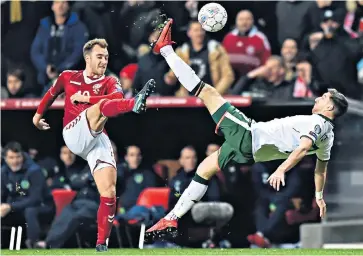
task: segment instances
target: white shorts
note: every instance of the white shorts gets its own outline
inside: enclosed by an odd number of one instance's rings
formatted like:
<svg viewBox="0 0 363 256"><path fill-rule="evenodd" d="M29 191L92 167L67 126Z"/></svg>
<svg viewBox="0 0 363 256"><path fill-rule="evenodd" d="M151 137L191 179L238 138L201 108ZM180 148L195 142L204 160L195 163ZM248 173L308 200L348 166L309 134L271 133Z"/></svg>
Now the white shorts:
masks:
<svg viewBox="0 0 363 256"><path fill-rule="evenodd" d="M65 143L70 150L75 154L81 157L87 161L91 170L92 174L97 170L109 166L113 166L116 170L116 165L115 160L111 143L108 137L105 133L101 132L96 132L92 131L87 120L86 115L86 109L81 114L63 128L63 136Z"/></svg>

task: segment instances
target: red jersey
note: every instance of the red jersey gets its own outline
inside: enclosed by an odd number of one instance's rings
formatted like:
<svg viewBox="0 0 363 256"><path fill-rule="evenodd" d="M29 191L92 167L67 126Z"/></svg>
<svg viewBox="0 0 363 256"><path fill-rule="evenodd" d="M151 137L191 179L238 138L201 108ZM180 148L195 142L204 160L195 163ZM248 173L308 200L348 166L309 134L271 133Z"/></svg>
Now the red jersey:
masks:
<svg viewBox="0 0 363 256"><path fill-rule="evenodd" d="M249 33L245 36L239 35L238 29L235 29L226 35L222 43L228 54L230 59L231 64L234 70L238 72L239 75L245 75L250 71L264 64L271 54L270 45L267 38L262 32L258 31L256 27L253 27Z"/></svg>
<svg viewBox="0 0 363 256"><path fill-rule="evenodd" d="M86 76L85 71L80 71L66 70L61 73L56 81L43 98L36 113L43 114L45 111L61 93L65 92L65 101L64 110L63 127L65 126L86 109L103 99L108 99L123 98L123 92L119 80L111 76L103 76L96 79L92 79ZM86 96L90 96L90 103L84 103L72 104L70 97L76 93L79 93Z"/></svg>

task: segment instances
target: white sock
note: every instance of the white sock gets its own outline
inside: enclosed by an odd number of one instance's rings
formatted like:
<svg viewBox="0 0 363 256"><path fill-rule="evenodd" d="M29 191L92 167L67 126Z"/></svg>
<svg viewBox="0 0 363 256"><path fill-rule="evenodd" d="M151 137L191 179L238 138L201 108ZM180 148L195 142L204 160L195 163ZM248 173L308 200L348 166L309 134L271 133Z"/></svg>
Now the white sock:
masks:
<svg viewBox="0 0 363 256"><path fill-rule="evenodd" d="M172 220L180 218L188 212L196 202L198 202L203 197L207 190L208 186L192 180L190 184L181 196L177 203L171 212L168 213L165 217L165 219L170 220Z"/></svg>
<svg viewBox="0 0 363 256"><path fill-rule="evenodd" d="M164 57L172 71L173 71L180 83L190 92L199 84L201 80L200 79L195 73L193 69L182 60L174 51L172 47L173 46L168 45L163 47L160 50L161 55Z"/></svg>

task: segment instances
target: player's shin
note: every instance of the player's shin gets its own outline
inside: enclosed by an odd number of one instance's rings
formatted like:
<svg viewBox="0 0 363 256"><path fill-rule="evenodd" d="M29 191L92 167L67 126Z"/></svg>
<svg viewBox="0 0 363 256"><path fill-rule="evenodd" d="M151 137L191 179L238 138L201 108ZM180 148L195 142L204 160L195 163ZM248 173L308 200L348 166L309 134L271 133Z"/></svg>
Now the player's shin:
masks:
<svg viewBox="0 0 363 256"><path fill-rule="evenodd" d="M165 219L170 220L172 220L180 218L184 215L192 208L194 204L201 200L202 196L203 197L207 190L208 186L208 180L205 179L196 174L190 184L181 196L177 203L171 212L169 212L165 218Z"/></svg>
<svg viewBox="0 0 363 256"><path fill-rule="evenodd" d="M133 99L120 99L108 100L109 99L102 101L100 105L100 110L103 116L108 117L114 117L123 113L131 112L135 104L135 100Z"/></svg>
<svg viewBox="0 0 363 256"><path fill-rule="evenodd" d="M100 199L100 205L98 211L97 217L98 229L97 245L101 244L105 244L107 239L109 238L112 229L116 208L116 199L115 197L111 198L101 196Z"/></svg>
<svg viewBox="0 0 363 256"><path fill-rule="evenodd" d="M200 78L196 75L193 69L188 65L176 54L171 46L168 45L161 48L160 52L167 62L169 66L176 76L179 81L188 91L193 93L197 97L204 85Z"/></svg>

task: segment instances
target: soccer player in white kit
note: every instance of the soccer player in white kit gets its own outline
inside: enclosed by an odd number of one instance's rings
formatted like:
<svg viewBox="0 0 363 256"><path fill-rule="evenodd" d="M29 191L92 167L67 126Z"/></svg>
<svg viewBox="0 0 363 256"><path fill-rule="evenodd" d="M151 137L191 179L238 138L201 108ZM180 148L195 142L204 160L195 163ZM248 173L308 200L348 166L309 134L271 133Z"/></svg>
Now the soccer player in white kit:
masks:
<svg viewBox="0 0 363 256"><path fill-rule="evenodd" d="M177 228L177 220L189 211L195 203L203 197L208 187L208 182L217 171L224 168L229 162L240 163L248 163L268 161L278 159L286 159L268 179L269 183L278 191L281 183L285 186L284 174L296 165L306 155L317 154L317 161L315 171L316 201L320 209L320 217L325 217L326 207L323 197L323 190L326 178L327 165L330 158L330 153L333 143L334 137L332 120L342 115L347 111L348 103L344 95L332 88L326 93L316 99L311 115L301 115L277 119L267 122L257 122L247 117L240 111L227 102L212 86L204 83L186 63L176 55L171 45L171 28L173 20L169 19L165 24L158 39L153 45L153 50L156 54L161 53L180 82L187 90L201 99L217 124L216 132L223 134L226 140L220 149L203 160L197 169L196 175L175 206L167 215L146 232L146 239L154 235L159 236L168 233L174 233Z"/></svg>

